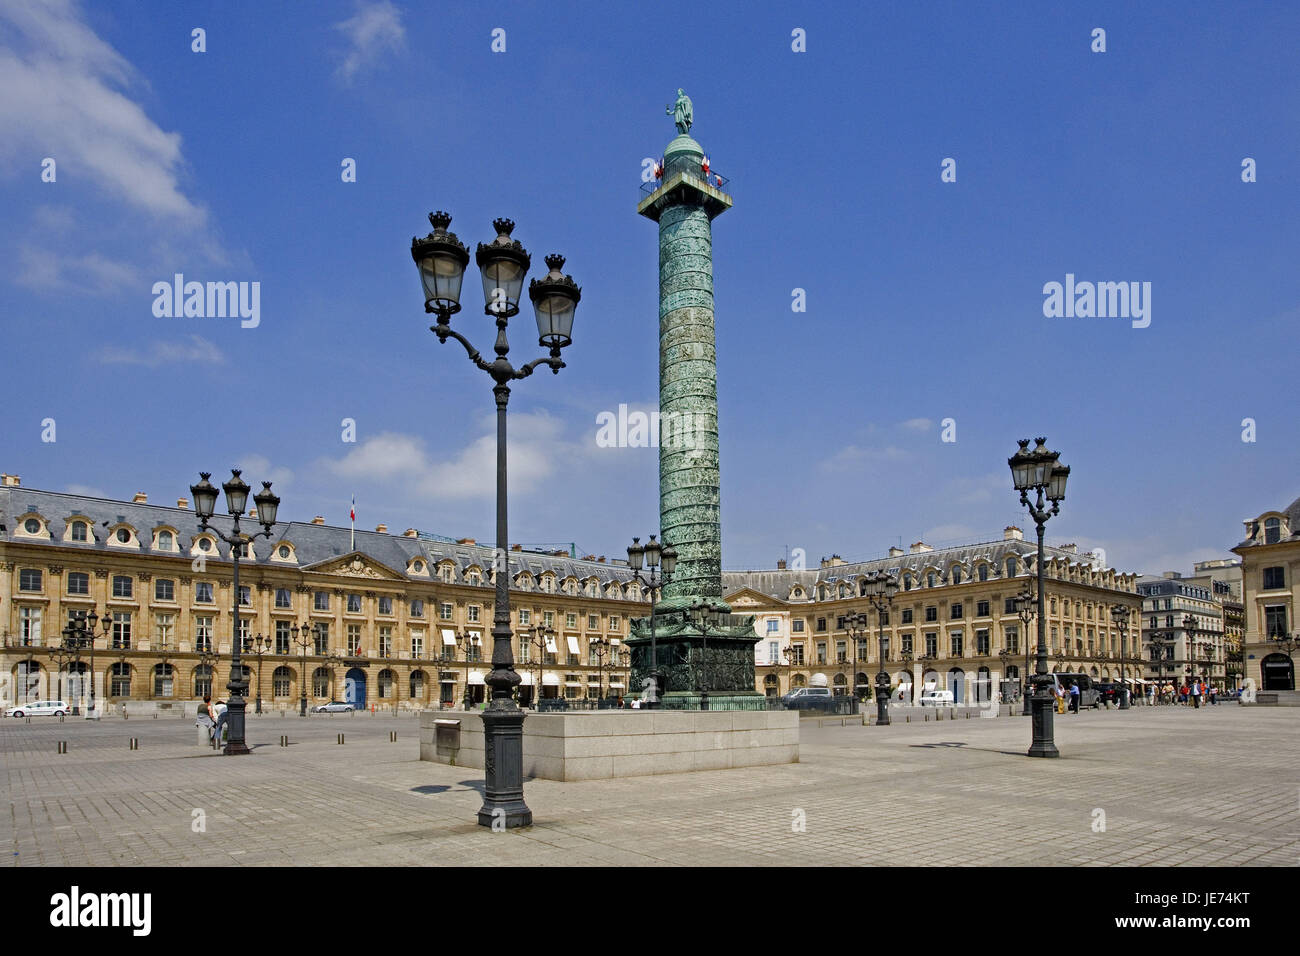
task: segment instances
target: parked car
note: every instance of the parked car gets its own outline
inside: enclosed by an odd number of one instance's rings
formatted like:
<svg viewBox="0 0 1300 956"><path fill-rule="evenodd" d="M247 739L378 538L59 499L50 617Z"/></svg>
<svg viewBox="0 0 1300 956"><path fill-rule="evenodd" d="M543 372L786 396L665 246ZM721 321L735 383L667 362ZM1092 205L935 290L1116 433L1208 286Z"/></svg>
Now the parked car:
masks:
<svg viewBox="0 0 1300 956"><path fill-rule="evenodd" d="M955 702L953 692L945 690L936 690L923 691L919 701L920 706L953 706Z"/></svg>
<svg viewBox="0 0 1300 956"><path fill-rule="evenodd" d="M789 709L804 709L828 706L833 696L829 687L800 687L782 697L782 703Z"/></svg>
<svg viewBox="0 0 1300 956"><path fill-rule="evenodd" d="M1121 685L1115 682L1100 682L1095 685L1099 695L1099 703L1118 705L1121 699L1120 694Z"/></svg>
<svg viewBox="0 0 1300 956"><path fill-rule="evenodd" d="M15 706L9 710L9 715L18 718L29 716L56 716L60 717L71 712L71 706L61 700L38 700Z"/></svg>
<svg viewBox="0 0 1300 956"><path fill-rule="evenodd" d="M1062 688L1068 694L1070 686L1077 684L1080 690L1079 709L1088 707L1097 708L1101 706L1101 700L1097 685L1091 676L1083 673L1054 673L1055 678Z"/></svg>
<svg viewBox="0 0 1300 956"><path fill-rule="evenodd" d="M325 704L318 705L313 708L313 712L318 713L327 713L350 712L355 710L354 704L347 702L335 701L331 701Z"/></svg>

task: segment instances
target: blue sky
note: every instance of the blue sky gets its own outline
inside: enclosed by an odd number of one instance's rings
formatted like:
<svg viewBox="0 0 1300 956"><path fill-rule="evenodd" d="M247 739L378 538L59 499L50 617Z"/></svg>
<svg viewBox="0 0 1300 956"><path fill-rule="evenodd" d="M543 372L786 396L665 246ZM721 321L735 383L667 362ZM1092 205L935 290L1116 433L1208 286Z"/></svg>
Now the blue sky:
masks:
<svg viewBox="0 0 1300 956"><path fill-rule="evenodd" d="M675 132L663 108L682 86L695 102L695 135L731 186L736 206L714 223L725 567L769 567L790 548L868 558L897 543L979 541L1024 518L1004 464L1019 438L1043 433L1073 469L1069 495L1048 539L1104 547L1112 566L1152 573L1227 553L1246 518L1300 496L1294 329L1300 319L1297 37L1300 8L1282 4L725 4L669 14L647 5L312 3L112 4L0 2L0 208L5 222L0 304L10 349L0 390L0 467L35 487L173 502L203 470L274 479L285 517L344 523L355 492L359 525L493 538L493 407L489 379L429 333L408 243L443 208L467 245L492 239L491 219L508 215L535 259L559 250L584 291L564 372L519 382L511 402L511 541L576 543L585 552L614 555L657 527L656 450L596 447L596 415L622 404L649 410L657 393L657 227L634 213L643 157L658 157ZM260 320L155 317L151 287L178 272L193 280L260 282ZM1077 279L1152 283L1150 327L1115 318L1045 318L1042 286ZM475 275L469 275L459 328L488 348ZM525 314L512 340L520 362L536 356ZM943 158L957 160L957 182L939 181ZM357 160L357 182L340 181L343 158ZM1241 182L1243 158L1257 161L1257 183ZM792 289L806 290L807 312L791 312ZM1091 52L1093 28L1106 29L1106 53ZM206 30L206 53L191 52L193 28ZM1242 442L1242 419L1256 420L1257 441ZM56 159L56 181L41 182L44 158ZM956 420L956 442L940 440L945 418ZM356 443L342 441L344 418L356 420ZM505 29L505 53L491 51L493 29ZM806 31L806 53L791 50L794 29Z"/></svg>

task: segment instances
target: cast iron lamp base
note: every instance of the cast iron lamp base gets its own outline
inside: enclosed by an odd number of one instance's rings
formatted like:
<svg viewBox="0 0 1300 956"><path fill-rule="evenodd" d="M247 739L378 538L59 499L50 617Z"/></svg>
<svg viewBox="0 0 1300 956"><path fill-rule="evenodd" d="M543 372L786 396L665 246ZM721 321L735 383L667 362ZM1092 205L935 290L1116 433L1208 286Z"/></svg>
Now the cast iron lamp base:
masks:
<svg viewBox="0 0 1300 956"><path fill-rule="evenodd" d="M522 753L522 726L525 715L508 699L495 699L482 713L485 747L485 777L484 802L477 815L477 823L495 830L520 828L533 825L533 817L523 798Z"/></svg>
<svg viewBox="0 0 1300 956"><path fill-rule="evenodd" d="M1053 741L1053 712L1054 698L1047 689L1047 684L1043 683L1036 688L1032 700L1032 742L1027 756L1055 758L1061 756Z"/></svg>

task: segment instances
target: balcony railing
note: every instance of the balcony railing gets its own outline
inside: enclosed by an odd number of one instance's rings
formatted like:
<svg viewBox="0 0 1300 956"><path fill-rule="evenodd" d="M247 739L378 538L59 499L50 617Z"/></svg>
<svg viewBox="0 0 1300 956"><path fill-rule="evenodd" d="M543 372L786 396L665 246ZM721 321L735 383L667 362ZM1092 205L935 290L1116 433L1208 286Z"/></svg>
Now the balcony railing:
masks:
<svg viewBox="0 0 1300 956"><path fill-rule="evenodd" d="M711 166L707 174L701 169L687 174L687 178L693 179L710 187L730 195L732 191L730 178L719 175ZM664 179L656 178L640 184L638 202L643 200L657 192L663 184Z"/></svg>

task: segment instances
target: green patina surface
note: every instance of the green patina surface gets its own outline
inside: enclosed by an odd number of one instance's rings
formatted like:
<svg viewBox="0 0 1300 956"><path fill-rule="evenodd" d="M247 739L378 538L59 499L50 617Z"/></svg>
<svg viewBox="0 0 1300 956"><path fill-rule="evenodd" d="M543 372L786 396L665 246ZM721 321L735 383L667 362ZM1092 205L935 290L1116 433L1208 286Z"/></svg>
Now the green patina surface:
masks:
<svg viewBox="0 0 1300 956"><path fill-rule="evenodd" d="M660 415L675 430L660 435L660 528L663 540L672 543L679 555L676 573L664 587L654 620L661 670L665 671L670 692L696 691L703 681L713 691L747 696L754 693L752 618L734 616L722 599L719 452L711 220L731 206L730 197L702 182L700 170L703 148L683 130L665 149L663 186L638 206L639 212L659 225ZM632 689L638 689L649 668L649 618L634 621L630 645L633 651ZM686 621L683 610L701 599L711 602L721 616L706 637Z"/></svg>

